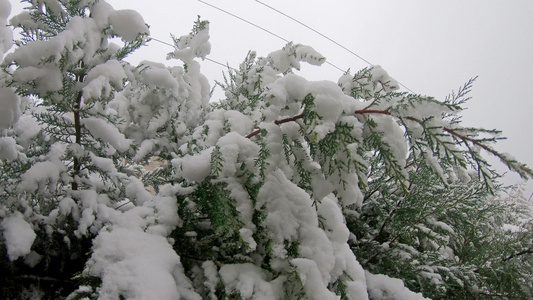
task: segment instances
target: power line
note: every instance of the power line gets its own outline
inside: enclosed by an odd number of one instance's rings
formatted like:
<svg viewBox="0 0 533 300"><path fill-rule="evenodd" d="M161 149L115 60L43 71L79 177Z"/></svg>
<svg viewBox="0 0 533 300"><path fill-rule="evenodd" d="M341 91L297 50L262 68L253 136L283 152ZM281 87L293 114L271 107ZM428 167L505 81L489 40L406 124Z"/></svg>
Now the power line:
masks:
<svg viewBox="0 0 533 300"><path fill-rule="evenodd" d="M201 0L197 0L200 2L211 7L223 12L242 21L247 23L253 26L270 34L288 43L290 41L258 25L257 25L254 23L236 15L232 13L222 9L216 6Z"/></svg>
<svg viewBox="0 0 533 300"><path fill-rule="evenodd" d="M150 40L153 40L160 43L173 47L175 50L176 48L176 46L167 42L151 37L150 36Z"/></svg>
<svg viewBox="0 0 533 300"><path fill-rule="evenodd" d="M204 59L206 60L216 64L220 65L233 70L236 71L238 70L232 67L227 64L224 64L222 63L207 57ZM173 47L175 50L176 48L176 46L167 42L164 41L156 38L150 37L150 40L152 40L160 43L166 45Z"/></svg>
<svg viewBox="0 0 533 300"><path fill-rule="evenodd" d="M318 34L323 37L367 63L367 64L372 65L370 62L341 44L332 39L309 26L298 20L278 10L273 7L262 2L258 0L254 0L257 2L294 21L308 29ZM267 29L234 14L221 8L206 2L202 0L197 0L204 4L222 12L242 21L259 29L288 43L291 42L290 41L282 37ZM236 70L228 65L219 62L209 58L204 59L214 63L231 69ZM328 61L324 62L344 73L346 71ZM153 38L151 39L170 46L175 47L175 46L166 42ZM409 91L414 94L414 92L402 83L397 81L399 85L400 85Z"/></svg>
<svg viewBox="0 0 533 300"><path fill-rule="evenodd" d="M197 0L200 2L211 7L227 14L242 21L255 27L276 37L288 43L290 42L289 40L282 37L269 30L254 23L236 15L230 12L211 4L201 0ZM347 71L327 61L325 63L335 68L344 73Z"/></svg>
<svg viewBox="0 0 533 300"><path fill-rule="evenodd" d="M319 35L333 43L352 54L365 62L370 65L374 65L372 63L365 59L361 56L351 50L334 40L325 35L311 27L300 21L267 4L266 5L263 1L255 0L255 1L280 14L294 21Z"/></svg>
<svg viewBox="0 0 533 300"><path fill-rule="evenodd" d="M204 59L206 60L219 65L225 67L234 71L238 71L238 70L228 65L229 64L224 64L214 60L207 57Z"/></svg>
<svg viewBox="0 0 533 300"><path fill-rule="evenodd" d="M299 24L312 31L326 39L345 50L370 65L374 65L372 63L365 59L361 56L351 50L334 40L325 35L311 27L287 14L286 14L279 10L263 2L258 0L255 0L255 1L272 10L282 15ZM409 91L414 94L414 92L406 86L400 82L398 81L397 81L399 85L400 85Z"/></svg>

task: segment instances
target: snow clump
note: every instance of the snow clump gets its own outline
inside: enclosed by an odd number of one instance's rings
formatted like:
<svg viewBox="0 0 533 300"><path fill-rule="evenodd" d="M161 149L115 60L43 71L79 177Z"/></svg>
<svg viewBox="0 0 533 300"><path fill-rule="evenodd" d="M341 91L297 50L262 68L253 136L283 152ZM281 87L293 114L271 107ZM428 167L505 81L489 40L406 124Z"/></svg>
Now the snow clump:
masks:
<svg viewBox="0 0 533 300"><path fill-rule="evenodd" d="M20 212L17 212L12 215L4 219L0 224L2 229L8 256L11 261L27 255L31 252L31 247L36 237L36 234L31 225L24 218Z"/></svg>

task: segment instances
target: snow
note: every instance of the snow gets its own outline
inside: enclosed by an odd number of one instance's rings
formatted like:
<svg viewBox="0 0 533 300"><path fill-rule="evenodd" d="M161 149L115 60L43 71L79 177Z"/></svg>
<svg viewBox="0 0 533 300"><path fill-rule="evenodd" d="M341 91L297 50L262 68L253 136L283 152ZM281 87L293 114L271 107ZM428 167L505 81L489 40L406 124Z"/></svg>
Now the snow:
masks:
<svg viewBox="0 0 533 300"><path fill-rule="evenodd" d="M90 10L92 19L93 19L100 30L104 30L109 24L109 17L110 13L114 11L114 8L109 4L105 1L95 1L91 7L90 5Z"/></svg>
<svg viewBox="0 0 533 300"><path fill-rule="evenodd" d="M426 299L419 293L415 293L407 289L403 284L402 280L394 278L381 274L375 275L365 271L367 280L368 292L371 299L376 300L421 300Z"/></svg>
<svg viewBox="0 0 533 300"><path fill-rule="evenodd" d="M63 85L62 79L62 74L60 69L56 67L51 66L43 67L37 67L29 66L18 68L13 74L13 79L18 82L35 82L36 86L36 90L44 93L49 92L57 91L61 89Z"/></svg>
<svg viewBox="0 0 533 300"><path fill-rule="evenodd" d="M177 97L179 96L180 86L177 80L166 67L162 64L149 61L141 61L139 65L143 68L141 74L144 82L148 85L154 87L159 87L170 92L172 96Z"/></svg>
<svg viewBox="0 0 533 300"><path fill-rule="evenodd" d="M135 162L139 162L144 158L151 153L154 148L156 144L153 140L144 140L139 147L133 159Z"/></svg>
<svg viewBox="0 0 533 300"><path fill-rule="evenodd" d="M102 97L109 97L111 93L114 89L121 90L124 82L127 77L120 62L114 59L108 61L103 64L99 64L89 71L85 79L86 85L82 90L83 94L84 102L88 102L90 100L99 99Z"/></svg>
<svg viewBox="0 0 533 300"><path fill-rule="evenodd" d="M221 158L223 162L222 171L223 176L227 177L236 176L239 161L244 161L244 164L250 168L252 168L255 164L254 158L256 157L259 152L260 148L256 143L236 132L230 132L218 140L217 144Z"/></svg>
<svg viewBox="0 0 533 300"><path fill-rule="evenodd" d="M69 58L63 63L75 64L82 60L89 62L94 58L96 53L102 42L102 36L93 19L74 16L67 24L65 30L61 32L56 36L44 41L36 41L28 44L5 56L6 62L16 62L21 68L30 67L47 68L54 64L58 64L61 58ZM17 19L13 18L11 22L14 26ZM47 64L42 62L47 60ZM69 55L65 55L68 51Z"/></svg>
<svg viewBox="0 0 533 300"><path fill-rule="evenodd" d="M57 183L60 179L62 173L66 171L66 166L62 162L57 159L51 159L51 160L36 163L22 175L22 180L18 187L21 191L25 191L32 192L37 190L41 191L48 187L55 187Z"/></svg>
<svg viewBox="0 0 533 300"><path fill-rule="evenodd" d="M31 247L36 237L36 234L29 223L25 221L23 216L20 212L16 212L3 220L0 224L3 230L3 234L8 256L11 261L27 255L31 252Z"/></svg>
<svg viewBox="0 0 533 300"><path fill-rule="evenodd" d="M213 261L207 261L203 262L201 266L203 273L206 278L205 282L204 280L204 285L208 290L212 300L214 300L219 299L215 296L216 292L216 288L220 280L219 279L218 274L217 267Z"/></svg>
<svg viewBox="0 0 533 300"><path fill-rule="evenodd" d="M182 268L179 257L168 243L166 238L141 231L122 228L117 228L109 232L103 231L93 240L94 251L88 265L90 275L102 278L102 284L99 290L99 299L117 299L121 296L130 299L156 299L165 300L182 299L182 291L178 289L178 283L181 279L179 275ZM202 299L199 295L187 299Z"/></svg>
<svg viewBox="0 0 533 300"><path fill-rule="evenodd" d="M129 182L126 186L126 196L137 205L142 205L153 199L153 197L143 184L142 181L135 177L131 176L129 178Z"/></svg>
<svg viewBox="0 0 533 300"><path fill-rule="evenodd" d="M280 50L275 51L269 54L267 58L271 64L273 68L277 70L281 73L286 73L290 72L294 68L300 70L301 67L300 62L302 61L307 62L313 65L320 65L325 62L325 58L311 47L298 44L288 43L285 47Z"/></svg>
<svg viewBox="0 0 533 300"><path fill-rule="evenodd" d="M350 288L350 293L355 298L365 299L366 292L362 267L358 264L353 253L347 243L349 233L343 221L342 214L337 202L330 198L326 197L318 204L319 210L318 215L313 205L313 201L307 193L288 180L281 170L275 170L265 178L265 182L259 192L257 199L256 209L264 209L267 213L263 225L267 229L272 240L273 256L271 266L273 270L277 270L287 268L281 261L289 257L284 245L284 241L293 242L299 241L298 257L290 260L291 264L296 267L305 289L309 295L315 295L316 299L336 299L335 294L326 289L327 285L337 280L341 275L346 273L352 279L346 281ZM319 229L318 218L324 221L324 225L327 231Z"/></svg>
<svg viewBox="0 0 533 300"><path fill-rule="evenodd" d="M209 41L209 24L206 24L205 27L194 34L192 33L188 35L181 36L178 43L177 48L174 52L170 53L168 58L176 58L182 60L184 63L189 64L193 67L193 74L200 67L196 64L193 64L193 59L196 57L204 59L210 53L211 49L211 45Z"/></svg>
<svg viewBox="0 0 533 300"><path fill-rule="evenodd" d="M295 258L290 261L291 264L296 267L296 270L298 273L299 278L303 285L307 295L309 296L309 299L318 300L337 300L338 298L336 294L328 290L326 284L324 284L323 279L318 269L317 263L313 260L302 258Z"/></svg>
<svg viewBox="0 0 533 300"><path fill-rule="evenodd" d="M113 197L98 189L105 184L91 182L90 174L86 182L93 185L93 189L60 191L56 207L46 218L48 234L53 231L53 221L60 216L71 216L77 225L76 236L94 234L92 254L84 273L102 279L97 291L100 299L201 299L186 276L171 233L186 221L179 218L176 195L185 196L195 191L199 183L206 180L224 184L238 214L238 234L245 246L238 255L254 260L254 264L206 261L192 270L193 274L202 272L205 279L202 289L214 298L221 283L228 295L238 292L242 298L265 299L282 299L290 277L295 275L309 299L340 299L331 289L340 279L350 299L423 299L422 295L409 291L401 280L364 271L348 243L351 235L344 217L348 205L362 206L363 196L358 183L367 179L353 170L340 170L327 175L328 158L313 160L320 155L311 156L310 144L320 142L342 123L353 127L350 133L354 139L333 157L342 164L353 158L368 166L357 150L368 132L362 116L354 116L354 112L369 105L348 95L356 88L366 84L369 92L381 93L398 88L398 83L378 65L366 70L369 75L358 82L348 75L341 77L338 84L326 81L310 81L290 73L304 62L319 66L326 59L311 47L291 43L257 62L237 85L252 94L259 90L254 86L259 82L264 91L257 103L239 111L208 107L210 87L195 58L205 59L211 49L208 27L180 38L176 50L168 57L181 59L187 68L167 66L145 60L137 69L107 57L119 47L108 43L106 34L120 36L125 44L150 31L139 13L129 10L115 10L103 0L90 5L91 18L73 17L64 32L46 41L31 43L6 56L7 66L14 65L13 77L15 85L26 86L40 93L56 92L63 87L64 72L57 67L64 58L66 64L86 62L89 72L76 89L82 91L84 103L101 113L111 113L122 121L117 127L102 117L84 117L81 122L93 138L102 140L113 148L103 153L130 152L135 162L159 153L174 157L171 161L175 177L156 194L151 192L141 179L120 170L112 159L98 155L77 145L66 145L58 142L23 174L18 189L22 194L54 191L71 180L62 157L67 153L84 158L85 170L95 167L109 176L118 189ZM7 133L12 125L17 138L0 136L0 159L14 161L40 132L40 126L30 114L20 117L20 99L9 88L0 88L0 129ZM27 265L34 266L43 258L30 250L36 236L31 224L18 212L10 214L2 206L0 213L3 219L1 225L9 259L14 260L24 255ZM373 130L379 132L399 166L405 166L409 148L403 130L390 115L371 115L378 125ZM409 108L399 112L414 117L441 116L442 106L430 103L422 109ZM282 124L274 121L299 115L303 109L310 109L320 117L307 128L300 119ZM433 228L453 235L453 229L446 223L429 218L430 229L419 223L416 228L435 235ZM2 28L10 3L0 0L0 48L11 33ZM304 171L308 173L312 191L299 182L301 175L294 164L302 158ZM429 267L419 274L437 282L443 279ZM398 251L400 256L411 257L418 252L408 244ZM444 171L430 153L425 159L444 177ZM302 149L284 149L283 138L302 145ZM262 150L268 153L260 175L258 157ZM257 128L267 133L253 138L245 137ZM302 100L311 93L313 104L302 108ZM25 13L12 22L32 22ZM452 257L452 248L441 247L440 252ZM402 99L393 99L374 108L380 109ZM188 238L202 236L186 227ZM245 92L233 101L246 103ZM517 226L505 224L503 229L514 232ZM187 208L194 208L193 200L186 199ZM213 162L219 158L221 167L213 168ZM60 13L61 7L49 6L52 11ZM284 150L293 151L286 159ZM104 102L113 97L108 107ZM302 138L302 130L310 135Z"/></svg>
<svg viewBox="0 0 533 300"><path fill-rule="evenodd" d="M306 62L312 65L320 66L324 63L326 59L318 52L311 47L310 46L302 45L297 45L295 53L296 57L302 61Z"/></svg>
<svg viewBox="0 0 533 300"><path fill-rule="evenodd" d="M17 145L15 140L11 137L0 137L0 159L4 159L8 161L13 161L17 159L18 157L19 151L20 146Z"/></svg>
<svg viewBox="0 0 533 300"><path fill-rule="evenodd" d="M282 244L284 240L293 241L298 240L299 234L299 230L304 226L318 227L317 215L313 207L313 203L308 194L289 181L282 172L278 170L268 175L263 186L261 188L257 197L256 209L264 208L267 213L264 223L264 227L268 228L274 242Z"/></svg>
<svg viewBox="0 0 533 300"><path fill-rule="evenodd" d="M211 154L214 148L208 148L195 155L187 155L183 157L174 159L171 161L173 166L181 177L191 181L198 182L202 181L210 174L211 170Z"/></svg>
<svg viewBox="0 0 533 300"><path fill-rule="evenodd" d="M385 83L393 90L399 89L399 85L397 81L391 77L390 76L382 67L378 65L373 65L370 71L372 81L376 82Z"/></svg>
<svg viewBox="0 0 533 300"><path fill-rule="evenodd" d="M522 231L522 229L518 226L511 224L503 224L502 228L503 228L504 231L512 233L518 233Z"/></svg>
<svg viewBox="0 0 533 300"><path fill-rule="evenodd" d="M249 133L253 131L254 125L253 121L249 117L238 111L234 110L229 110L224 112L224 118L229 124L231 132L235 132L243 136L247 135Z"/></svg>
<svg viewBox="0 0 533 300"><path fill-rule="evenodd" d="M408 174L406 169L404 168L406 164L406 160L408 156L409 150L407 141L403 131L401 127L397 124L396 120L389 116L383 115L373 115L369 118L375 119L373 120L378 124L374 130L382 134L382 139L388 144L388 149L391 153L393 157L401 168L401 172L404 178L408 178Z"/></svg>
<svg viewBox="0 0 533 300"><path fill-rule="evenodd" d="M447 224L441 221L438 221L433 218L427 218L426 220L428 223L429 224L441 229L451 234L452 236L455 235L455 232L453 228Z"/></svg>
<svg viewBox="0 0 533 300"><path fill-rule="evenodd" d="M70 197L65 197L59 202L58 207L61 214L65 216L70 215L75 219L73 220L79 220L80 216L79 209L77 203Z"/></svg>
<svg viewBox="0 0 533 300"><path fill-rule="evenodd" d="M93 165L97 167L97 168L111 176L114 176L117 172L117 170L112 159L101 157L96 156L93 152L89 153L89 156Z"/></svg>
<svg viewBox="0 0 533 300"><path fill-rule="evenodd" d="M318 141L322 140L327 134L335 129L335 124L344 116L348 114L352 115L355 110L363 108L363 106L351 97L346 95L338 85L332 82L326 81L308 81L299 75L289 74L268 85L267 88L272 94L268 94L272 99L268 101L276 101L285 102L285 99L295 99L299 100L293 110L285 112L291 116L297 115L301 102L308 94L312 94L314 98L314 108L311 109L321 117L313 128L308 128L307 131L312 131L315 136L314 139ZM271 111L267 108L266 113L267 121L273 115L278 114L272 118L280 119L279 111Z"/></svg>
<svg viewBox="0 0 533 300"><path fill-rule="evenodd" d="M121 10L113 11L109 13L109 23L113 31L125 41L130 42L134 41L139 35L144 34L149 34L149 29L141 15L135 10L123 9L125 10Z"/></svg>
<svg viewBox="0 0 533 300"><path fill-rule="evenodd" d="M41 128L34 117L27 114L23 114L14 126L15 132L17 135L17 142L23 147L28 147L33 140L40 132Z"/></svg>
<svg viewBox="0 0 533 300"><path fill-rule="evenodd" d="M200 296L193 291L190 281L185 275L179 257L171 245L171 239L167 237L180 221L177 212L178 208L174 197L152 196L145 190L141 181L134 177L129 177L130 182L126 188L126 193L138 204L121 212L103 204L102 200L94 199L95 194L82 197L88 205L87 209L97 212L97 218L107 224L101 228L93 242L93 252L84 272L88 275L102 278L102 283L98 291L99 299L117 299L121 297L129 299L180 299L201 300ZM166 189L161 189L169 193L176 192Z"/></svg>
<svg viewBox="0 0 533 300"><path fill-rule="evenodd" d="M231 264L222 266L219 272L221 278L225 285L225 290L228 295L235 291L239 292L242 299L259 299L264 300L271 299L273 300L283 298L281 293L282 289L283 277L279 277L274 280L269 280L272 276L259 267L249 263L243 264Z"/></svg>
<svg viewBox="0 0 533 300"><path fill-rule="evenodd" d="M42 260L43 256L34 251L32 251L27 255L26 256L23 262L31 268L35 267L38 263Z"/></svg>
<svg viewBox="0 0 533 300"><path fill-rule="evenodd" d="M90 132L95 138L99 138L110 144L114 148L120 152L124 152L128 150L132 141L127 139L116 127L102 119L97 118L93 117L87 117L89 118L82 119L81 122Z"/></svg>
<svg viewBox="0 0 533 300"><path fill-rule="evenodd" d="M249 249L250 252L256 250L257 244L253 237L253 234L254 232L248 228L242 228L239 230L239 234L242 239L246 244Z"/></svg>
<svg viewBox="0 0 533 300"><path fill-rule="evenodd" d="M0 0L0 61L3 57L3 54L11 48L12 44L13 37L11 28L6 25L8 25L7 20L10 14L11 10L11 3L7 0Z"/></svg>

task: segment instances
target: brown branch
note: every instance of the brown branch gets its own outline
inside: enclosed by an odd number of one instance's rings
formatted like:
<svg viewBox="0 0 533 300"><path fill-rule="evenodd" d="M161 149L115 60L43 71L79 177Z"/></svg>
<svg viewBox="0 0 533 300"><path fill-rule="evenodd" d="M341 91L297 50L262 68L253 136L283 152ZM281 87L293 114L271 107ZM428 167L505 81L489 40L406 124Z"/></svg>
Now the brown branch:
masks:
<svg viewBox="0 0 533 300"><path fill-rule="evenodd" d="M482 141L464 135L458 132L454 129L442 126L442 130L461 140L466 144L469 142L481 148L502 160L512 170L518 172L522 176L527 178L526 174L533 178L533 170L521 163L511 161L501 153L486 145ZM401 120L409 120L420 124L424 122L417 118L410 116L403 117L393 115L390 111L385 110L362 109L364 110L356 110L353 114L379 114L391 116L398 118ZM285 123L295 121L304 117L302 113L295 116L279 120L273 122L278 125ZM256 129L245 137L248 138L252 138L260 133L260 129Z"/></svg>
<svg viewBox="0 0 533 300"><path fill-rule="evenodd" d="M79 90L77 97L76 102L73 109L74 122L75 136L75 144L81 144L81 126L80 109L82 96L82 92ZM72 174L73 176L73 180L71 184L72 186L72 190L78 190L78 184L76 180L76 177L79 173L81 169L81 165L79 160L77 156L74 156L73 161L73 170Z"/></svg>
<svg viewBox="0 0 533 300"><path fill-rule="evenodd" d="M62 283L68 285L72 285L76 284L69 280L50 277L43 277L32 275L22 275L18 276L12 278L15 280L22 281L40 281L51 282Z"/></svg>
<svg viewBox="0 0 533 300"><path fill-rule="evenodd" d="M483 292L479 292L480 295L492 297L507 298L509 298L509 295L507 294L488 293Z"/></svg>
<svg viewBox="0 0 533 300"><path fill-rule="evenodd" d="M525 173L533 178L533 170L523 164L517 162L518 166L511 166L509 159L502 154L490 147L486 145L481 141L464 135L459 133L454 129L442 126L442 130L461 140L465 143L470 142L497 157L501 160L508 165L509 168L513 170L518 172L521 176L528 177L523 175ZM383 110L357 110L354 114L382 114L386 115L393 116L389 111ZM418 123L422 123L422 121L414 117L408 116L406 117L396 116L397 118L410 120Z"/></svg>
<svg viewBox="0 0 533 300"><path fill-rule="evenodd" d="M428 217L435 214L440 211L445 209L448 207L455 207L456 204L461 202L470 197L470 195L475 195L481 190L479 189L472 194L471 193L463 195L463 197L455 200L450 203L446 202L443 202L436 207L436 208L429 212L421 216L411 224L405 227L392 239L388 242L389 246L396 242L403 234L407 232L407 230L412 228L416 225L420 223ZM369 258L364 262L362 264L363 267L366 267L370 262L381 254L378 250L374 255Z"/></svg>
<svg viewBox="0 0 533 300"><path fill-rule="evenodd" d="M303 113L302 113L295 116L279 120L275 120L274 123L274 124L279 125L285 123L291 122L303 118ZM246 136L246 138L251 138L259 134L260 133L260 129L257 129L255 130Z"/></svg>
<svg viewBox="0 0 533 300"><path fill-rule="evenodd" d="M80 112L83 93L79 91L76 96L75 102L72 109L74 118L75 139L75 143L79 145L81 144L81 119ZM81 168L81 164L78 157L74 156L73 163L73 180L71 184L72 190L78 190L78 184L76 180L76 176L79 175ZM81 83L85 81L84 80L86 75L87 74L83 73L76 76L76 81ZM83 61L81 61L79 66L83 69L85 66Z"/></svg>
<svg viewBox="0 0 533 300"><path fill-rule="evenodd" d="M527 254L533 254L533 248L531 247L528 248L516 253L514 253L505 258L502 259L503 262L507 261L515 257L516 257Z"/></svg>

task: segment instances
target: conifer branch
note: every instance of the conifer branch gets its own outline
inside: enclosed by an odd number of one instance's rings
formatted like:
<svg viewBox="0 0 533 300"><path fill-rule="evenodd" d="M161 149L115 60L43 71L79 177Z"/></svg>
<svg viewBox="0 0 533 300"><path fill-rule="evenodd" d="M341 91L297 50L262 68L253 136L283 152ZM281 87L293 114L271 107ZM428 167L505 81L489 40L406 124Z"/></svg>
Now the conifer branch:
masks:
<svg viewBox="0 0 533 300"><path fill-rule="evenodd" d="M78 91L76 97L75 102L72 109L74 118L75 139L75 143L79 145L81 144L81 120L80 113L82 98L82 91ZM81 165L78 157L74 155L73 162L74 163L73 170L73 180L71 186L72 190L78 190L78 184L75 177L78 175L81 169ZM76 81L80 83L84 81L85 75L86 74L82 74L76 77ZM83 68L85 63L80 62L80 67Z"/></svg>
<svg viewBox="0 0 533 300"><path fill-rule="evenodd" d="M287 118L274 121L274 124L279 125L290 122L295 121L299 119L303 118L303 113L302 113L295 116ZM259 134L260 133L260 129L257 129L255 130L246 136L246 138L251 138Z"/></svg>
<svg viewBox="0 0 533 300"><path fill-rule="evenodd" d="M512 259L512 258L527 254L533 254L533 247L529 247L529 248L523 250L519 252L514 253L510 255L505 258L502 258L503 263L504 262Z"/></svg>
<svg viewBox="0 0 533 300"><path fill-rule="evenodd" d="M533 170L526 165L509 158L485 144L483 139L476 139L462 134L451 128L442 126L442 130L459 139L466 143L470 142L497 157L511 169L519 173L521 177L526 178L528 177L533 178ZM353 114L381 114L396 117L402 120L403 119L409 120L421 124L423 120L410 116L403 117L393 115L392 113L386 110L362 109L364 110L356 110ZM279 125L285 123L294 121L303 118L303 113L290 117L274 121L275 124ZM245 137L250 139L260 133L260 129L256 129Z"/></svg>
<svg viewBox="0 0 533 300"><path fill-rule="evenodd" d="M442 130L461 140L466 144L470 142L497 157L503 162L512 170L516 171L518 173L524 178L530 177L533 178L533 170L526 165L519 163L514 160L510 159L503 154L484 144L482 140L475 139L459 133L454 129L442 126ZM394 115L388 111L384 110L357 110L354 114L382 114L391 116L395 116ZM405 117L397 116L396 117L400 119L405 119L416 122L420 124L422 121L414 117L409 116Z"/></svg>

